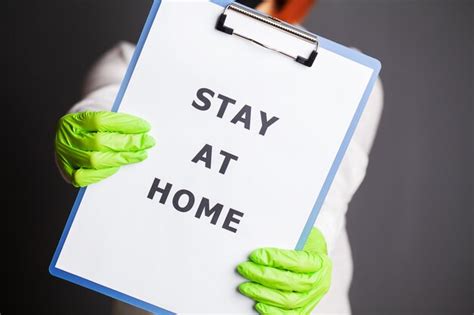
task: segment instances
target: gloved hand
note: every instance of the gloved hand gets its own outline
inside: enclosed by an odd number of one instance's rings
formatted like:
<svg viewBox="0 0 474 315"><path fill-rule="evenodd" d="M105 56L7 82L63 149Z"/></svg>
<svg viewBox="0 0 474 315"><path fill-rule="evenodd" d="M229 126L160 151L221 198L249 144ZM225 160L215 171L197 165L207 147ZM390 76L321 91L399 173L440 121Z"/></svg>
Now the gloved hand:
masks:
<svg viewBox="0 0 474 315"><path fill-rule="evenodd" d="M249 255L250 261L238 264L237 271L251 282L242 283L239 287L241 293L257 302L255 308L261 314L305 315L310 313L329 289L331 280L332 263L327 254L326 243L323 236L319 230L313 228L302 251L287 250L272 248L262 248L254 251Z"/></svg>
<svg viewBox="0 0 474 315"><path fill-rule="evenodd" d="M142 119L128 114L111 112L80 112L65 115L59 121L55 142L56 157L60 168L67 179L76 187L81 187L98 182L116 173L121 166L142 161L147 158L146 150L154 146L155 142L153 138L146 133L150 130L150 125Z"/></svg>

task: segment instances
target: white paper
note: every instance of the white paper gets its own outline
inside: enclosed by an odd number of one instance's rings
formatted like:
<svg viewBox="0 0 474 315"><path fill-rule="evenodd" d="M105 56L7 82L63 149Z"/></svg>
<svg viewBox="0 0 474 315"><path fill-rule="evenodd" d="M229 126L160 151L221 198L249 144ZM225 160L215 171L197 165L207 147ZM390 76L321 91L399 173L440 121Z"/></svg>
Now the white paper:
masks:
<svg viewBox="0 0 474 315"><path fill-rule="evenodd" d="M119 110L145 118L153 127L151 133L158 142L145 162L124 167L114 176L87 189L56 264L57 268L165 309L180 313L254 313L252 301L238 293L236 287L245 280L234 271L253 249L264 246L294 248L311 211L371 76L373 70L322 48L312 68L305 67L284 56L215 30L215 21L224 8L209 2L162 2ZM196 196L196 204L205 196L213 205L218 202L225 206L217 225L209 224L209 217L195 218L196 205L187 213L177 212L172 205L173 192L186 188ZM158 202L159 194L152 201L146 197L155 177L174 186L165 206ZM200 111L192 106L197 90L204 87L213 90L217 95L208 111ZM229 206L244 213L236 233L223 229L222 223ZM213 164L211 169L190 161L206 143L213 146ZM246 103L252 107L251 129L247 131L241 122L231 124L231 120ZM260 135L260 110L280 119L267 129L265 136ZM223 118L216 117L221 101L216 97L220 93L236 100L236 105L229 105ZM230 163L225 176L218 172L222 162L221 150L237 155L239 159Z"/></svg>

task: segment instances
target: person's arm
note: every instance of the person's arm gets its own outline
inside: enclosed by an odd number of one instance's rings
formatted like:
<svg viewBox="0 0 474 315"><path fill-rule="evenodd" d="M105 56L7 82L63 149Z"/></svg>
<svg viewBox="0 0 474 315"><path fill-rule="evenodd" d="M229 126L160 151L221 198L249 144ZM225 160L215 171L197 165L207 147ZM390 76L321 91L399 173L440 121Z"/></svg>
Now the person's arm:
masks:
<svg viewBox="0 0 474 315"><path fill-rule="evenodd" d="M257 249L250 258L252 263L245 263L237 269L243 276L262 284L256 289L245 282L241 287L241 292L259 302L256 306L260 313L275 312L279 309L273 299L282 298L277 305L288 308L287 303L291 302L294 310L308 311L316 305L328 289L331 276L331 262L327 253L333 249L337 238L344 226L347 207L352 197L364 178L368 161L368 157L375 135L382 108L383 94L380 81L377 83L368 102L364 113L324 203L309 239L302 252L287 250L274 249L269 251L265 249ZM71 109L71 113L98 111L110 111L134 50L133 46L122 42L101 58L92 69L87 78L84 90L85 98ZM271 287L285 285L290 288L298 288L302 294L291 294L292 301L288 300L288 296L280 295L279 288L275 290ZM284 273L287 278L282 281L283 274L270 272L274 267L292 272ZM301 272L309 276L303 279L299 276Z"/></svg>
<svg viewBox="0 0 474 315"><path fill-rule="evenodd" d="M251 282L243 282L239 287L241 293L256 301L256 310L261 314L309 314L329 290L332 274L331 252L334 248L338 237L345 224L345 215L350 201L364 178L368 162L368 156L374 140L382 109L383 95L381 83L378 81L369 99L365 110L323 205L314 227L302 251L268 248L257 249L250 254L249 261L240 264L237 269L240 274Z"/></svg>
<svg viewBox="0 0 474 315"><path fill-rule="evenodd" d="M118 93L120 86L134 52L135 46L126 42L121 42L103 55L92 67L86 77L82 93L84 98L70 109L70 112L95 111L110 111L113 105L115 98Z"/></svg>
<svg viewBox="0 0 474 315"><path fill-rule="evenodd" d="M155 140L147 134L151 127L146 121L137 117L123 113L110 112L134 50L133 45L121 43L104 55L94 66L88 75L84 89L85 98L73 107L70 112L59 120L55 141L56 159L60 172L66 180L77 187L81 187L96 183L114 174L124 165L140 162L147 158L147 150L155 145Z"/></svg>
<svg viewBox="0 0 474 315"><path fill-rule="evenodd" d="M375 137L383 107L383 88L380 80L378 80L369 98L362 116L337 173L321 209L315 224L315 227L319 229L325 237L328 246L329 256L334 248L339 235L345 226L345 217L349 203L365 177L369 159L369 154Z"/></svg>

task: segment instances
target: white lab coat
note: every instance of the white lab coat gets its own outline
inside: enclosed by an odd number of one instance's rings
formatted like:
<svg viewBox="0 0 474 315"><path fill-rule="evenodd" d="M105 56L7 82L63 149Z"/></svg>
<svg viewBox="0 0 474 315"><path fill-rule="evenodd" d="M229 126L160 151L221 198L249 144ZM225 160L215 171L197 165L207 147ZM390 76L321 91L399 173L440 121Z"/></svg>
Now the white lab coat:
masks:
<svg viewBox="0 0 474 315"><path fill-rule="evenodd" d="M360 185L365 175L368 162L368 157L375 136L383 105L383 93L382 86L379 79L370 97L363 115L345 155L318 217L315 226L321 230L326 239L330 255L333 261L333 276L331 288L327 294L316 308L314 313L321 314L351 314L348 294L353 270L351 251L345 225L345 216L350 200ZM110 110L135 48L132 44L121 42L108 52L93 66L86 79L83 92L86 97L72 108L70 112ZM121 303L114 304L114 314L145 314L143 312Z"/></svg>

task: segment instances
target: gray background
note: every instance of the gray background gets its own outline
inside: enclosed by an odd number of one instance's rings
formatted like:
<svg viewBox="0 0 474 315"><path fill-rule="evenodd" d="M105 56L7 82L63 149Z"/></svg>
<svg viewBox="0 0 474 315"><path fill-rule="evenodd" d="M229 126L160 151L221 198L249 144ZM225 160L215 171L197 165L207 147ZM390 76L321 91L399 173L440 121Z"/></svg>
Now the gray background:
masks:
<svg viewBox="0 0 474 315"><path fill-rule="evenodd" d="M380 59L384 63L381 76L385 87L385 106L379 132L375 142L367 177L350 206L348 225L355 261L354 280L350 295L355 314L468 314L474 313L473 270L473 128L473 1L451 0L321 0L304 26L315 32L349 46L354 46ZM6 15L2 20L2 66L4 83L2 89L2 182L9 184L2 192L2 264L8 265L1 270L6 295L0 299L0 313L5 314L106 314L110 311L111 299L50 276L47 269L76 193L75 189L65 184L57 172L53 157L53 138L57 120L80 96L81 81L87 70L97 57L120 40L137 41L151 2L143 0L71 0L31 1L6 0Z"/></svg>
<svg viewBox="0 0 474 315"><path fill-rule="evenodd" d="M473 164L473 34L473 1L433 1L327 0L320 3L304 26L326 37L333 38L347 45L357 47L381 60L383 68L381 75L385 91L385 105L379 132L375 142L366 180L349 206L348 227L355 263L354 281L350 292L351 304L356 314L469 314L474 312L473 269L473 204L472 194Z"/></svg>

